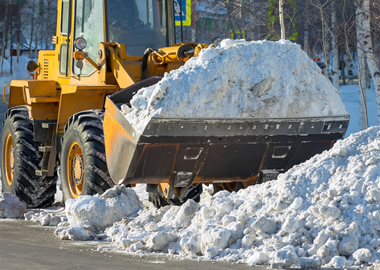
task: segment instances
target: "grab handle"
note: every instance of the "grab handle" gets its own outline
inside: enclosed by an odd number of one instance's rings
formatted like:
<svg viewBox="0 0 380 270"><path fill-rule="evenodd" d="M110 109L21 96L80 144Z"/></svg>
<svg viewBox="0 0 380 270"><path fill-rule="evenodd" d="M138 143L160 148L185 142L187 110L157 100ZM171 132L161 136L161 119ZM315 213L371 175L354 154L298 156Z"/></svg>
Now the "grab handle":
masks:
<svg viewBox="0 0 380 270"><path fill-rule="evenodd" d="M3 90L3 100L5 103L9 105L9 103L6 99L5 97L6 91L6 87L8 86L10 90L10 85L6 84L5 83Z"/></svg>

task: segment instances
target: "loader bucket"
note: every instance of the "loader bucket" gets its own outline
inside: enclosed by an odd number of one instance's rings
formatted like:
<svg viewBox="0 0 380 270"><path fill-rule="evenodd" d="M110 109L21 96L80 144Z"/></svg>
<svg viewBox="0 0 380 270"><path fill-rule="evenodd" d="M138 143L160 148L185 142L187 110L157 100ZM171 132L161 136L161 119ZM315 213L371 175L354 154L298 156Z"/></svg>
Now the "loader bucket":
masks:
<svg viewBox="0 0 380 270"><path fill-rule="evenodd" d="M348 126L349 116L284 119L176 119L152 118L142 133L138 134L124 116L120 109L120 104L128 103L132 97L131 93L136 92L142 87L156 83L160 78L150 78L149 80L132 86L107 97L106 101L104 125L106 153L108 167L111 177L115 183L131 184L140 183L169 183L175 187L185 187L192 183L211 183L238 182L253 183L276 177L278 173L284 172L293 166L305 161L314 155L330 149L336 141L343 138Z"/></svg>

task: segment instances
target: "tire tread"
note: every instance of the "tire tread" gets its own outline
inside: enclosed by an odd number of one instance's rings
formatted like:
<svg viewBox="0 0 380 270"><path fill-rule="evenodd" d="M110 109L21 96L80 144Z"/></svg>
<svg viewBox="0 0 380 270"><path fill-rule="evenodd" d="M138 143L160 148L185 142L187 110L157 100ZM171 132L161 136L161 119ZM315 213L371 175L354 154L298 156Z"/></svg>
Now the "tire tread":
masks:
<svg viewBox="0 0 380 270"><path fill-rule="evenodd" d="M114 186L114 184L109 175L107 167L104 142L103 125L104 112L100 110L90 110L77 113L70 117L66 126L65 127L65 134L75 131L83 145L82 149L85 166L85 181L87 182L88 188L84 188L82 191L82 195L87 195L100 194ZM63 189L64 193L64 201L71 198L68 187ZM62 149L64 149L68 143L64 135L62 141ZM61 157L61 164L66 158L63 151ZM67 179L62 179L63 184L68 185ZM66 175L65 171L63 174Z"/></svg>
<svg viewBox="0 0 380 270"><path fill-rule="evenodd" d="M35 175L35 170L41 169L39 165L42 159L42 156L38 149L41 144L34 141L33 126L33 122L29 119L28 112L28 108L25 106L10 108L4 117L3 128L7 127L12 130L14 135L12 137L14 146L17 150L15 158L15 163L17 167L17 174L15 168L15 173L12 186L8 188L4 188L6 180L2 179L3 189L1 189L15 193L19 198L27 203L28 208L35 208L48 207L52 205L54 201L54 197L56 189L57 174L51 177ZM5 164L1 163L2 171ZM16 155L18 151L20 155Z"/></svg>

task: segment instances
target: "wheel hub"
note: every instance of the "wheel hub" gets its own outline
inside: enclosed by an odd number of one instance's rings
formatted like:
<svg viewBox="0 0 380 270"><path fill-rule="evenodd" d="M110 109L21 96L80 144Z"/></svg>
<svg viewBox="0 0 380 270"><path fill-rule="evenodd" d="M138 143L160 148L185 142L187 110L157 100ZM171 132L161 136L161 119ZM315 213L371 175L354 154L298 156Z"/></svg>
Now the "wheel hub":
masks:
<svg viewBox="0 0 380 270"><path fill-rule="evenodd" d="M14 166L14 148L12 145L9 152L9 165L11 169L12 173L13 176Z"/></svg>
<svg viewBox="0 0 380 270"><path fill-rule="evenodd" d="M76 185L81 185L83 181L83 159L82 155L78 155L78 154L74 157L73 161L72 170L73 180L75 181Z"/></svg>

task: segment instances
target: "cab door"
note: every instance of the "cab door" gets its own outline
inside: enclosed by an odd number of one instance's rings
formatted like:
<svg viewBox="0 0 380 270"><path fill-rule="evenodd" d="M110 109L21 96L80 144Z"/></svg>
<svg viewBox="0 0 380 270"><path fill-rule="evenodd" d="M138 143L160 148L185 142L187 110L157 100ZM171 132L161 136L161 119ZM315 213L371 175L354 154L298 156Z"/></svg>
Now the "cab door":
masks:
<svg viewBox="0 0 380 270"><path fill-rule="evenodd" d="M73 30L73 38L74 40L80 37L85 39L87 43L85 50L93 61L97 62L98 58L99 44L100 43L105 41L104 10L104 5L103 0L76 0L75 7L75 14ZM83 61L83 67L79 68L76 66L76 62L74 59L73 68L73 73L75 77L87 77L92 75L97 70L87 61Z"/></svg>

